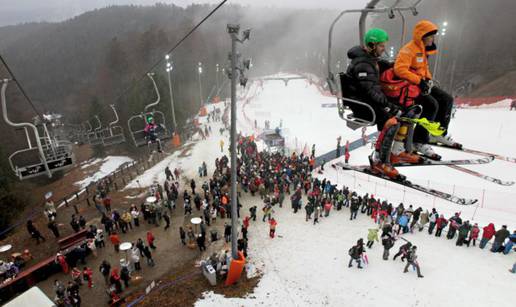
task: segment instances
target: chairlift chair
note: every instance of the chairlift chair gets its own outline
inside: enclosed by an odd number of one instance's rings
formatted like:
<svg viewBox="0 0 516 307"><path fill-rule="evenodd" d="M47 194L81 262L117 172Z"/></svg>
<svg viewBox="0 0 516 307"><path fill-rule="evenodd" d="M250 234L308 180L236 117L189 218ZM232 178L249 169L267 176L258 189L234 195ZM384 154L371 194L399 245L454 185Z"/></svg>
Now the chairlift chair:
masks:
<svg viewBox="0 0 516 307"><path fill-rule="evenodd" d="M158 139L162 141L168 139L172 137L172 135L165 125L165 116L163 112L152 109L150 112L149 109L154 107L159 104L160 100L160 95L155 81L153 77L154 73L148 73L147 75L151 80L153 84L157 97L156 101L145 106L143 112L139 114L131 116L128 121L128 129L134 144L137 148L148 144L145 134L144 129L146 124L146 120L148 116L152 116L154 118L155 122L159 128L156 132Z"/></svg>
<svg viewBox="0 0 516 307"><path fill-rule="evenodd" d="M37 125L32 123L14 123L8 117L7 112L6 89L10 80L5 78L2 82L1 95L2 110L4 121L9 125L16 128L23 128L26 138L28 147L14 152L8 158L11 169L20 180L26 179L46 174L50 179L53 173L67 169L71 167L75 164L75 159L71 142L60 140L56 140L49 132L46 126L46 123L42 122ZM36 145L32 144L30 131L32 131Z"/></svg>
<svg viewBox="0 0 516 307"><path fill-rule="evenodd" d="M90 128L88 132L88 141L90 145L98 145L102 143L102 139L101 135L102 125L97 115L94 115L94 117L97 122L97 127L93 128L92 127L89 121L86 121Z"/></svg>
<svg viewBox="0 0 516 307"><path fill-rule="evenodd" d="M333 31L336 24L345 14L352 13L360 13L359 26L359 41L362 46L365 33L366 20L369 13L387 14L390 19L395 18L397 12L401 16L402 24L401 46L403 45L405 36L405 20L403 12L410 11L414 16L418 14L417 7L423 0L414 0L410 5L402 6L402 0L396 0L391 6L376 8L380 0L370 0L364 9L343 10L332 23L329 30L328 51L327 65L328 71L327 81L330 92L337 97L337 104L339 115L346 123L348 127L354 130L362 127L375 125L376 117L374 109L368 104L362 101L347 97L347 93L343 92L343 88L349 80L344 72L334 73L332 65L332 53ZM371 116L366 118L360 118L355 116L351 110L351 106L356 107L356 106L364 108L370 112Z"/></svg>
<svg viewBox="0 0 516 307"><path fill-rule="evenodd" d="M112 103L110 106L115 116L115 120L109 123L108 127L103 130L102 137L102 142L104 146L108 146L113 145L124 143L126 141L123 129L120 125L117 125L119 118L115 107Z"/></svg>

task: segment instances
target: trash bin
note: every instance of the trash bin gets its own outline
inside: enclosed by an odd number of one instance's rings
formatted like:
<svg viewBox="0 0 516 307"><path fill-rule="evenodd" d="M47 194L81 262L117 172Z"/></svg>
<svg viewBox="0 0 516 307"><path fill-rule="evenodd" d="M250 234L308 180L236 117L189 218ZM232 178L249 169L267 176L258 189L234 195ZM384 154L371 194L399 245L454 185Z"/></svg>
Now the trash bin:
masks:
<svg viewBox="0 0 516 307"><path fill-rule="evenodd" d="M212 286L215 286L216 284L216 271L211 264L204 264L202 267L203 274Z"/></svg>

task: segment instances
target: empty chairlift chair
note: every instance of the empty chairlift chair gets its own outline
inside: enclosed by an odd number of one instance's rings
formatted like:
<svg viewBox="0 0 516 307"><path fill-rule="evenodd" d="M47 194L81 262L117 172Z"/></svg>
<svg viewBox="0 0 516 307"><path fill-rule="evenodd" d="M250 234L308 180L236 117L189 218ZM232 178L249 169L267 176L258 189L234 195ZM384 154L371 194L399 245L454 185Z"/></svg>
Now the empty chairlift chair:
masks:
<svg viewBox="0 0 516 307"><path fill-rule="evenodd" d="M360 13L359 26L359 34L360 44L363 44L365 32L365 27L367 15L371 13L379 14L386 13L390 19L395 17L397 12L401 17L402 23L402 32L400 46L403 46L405 34L405 19L403 13L409 10L415 17L418 13L416 8L422 0L416 0L405 6L402 2L408 1L396 0L391 6L376 8L380 0L371 0L364 9L345 10L340 13L331 25L329 32L327 65L328 67L328 76L327 81L331 93L337 97L337 104L339 116L346 121L347 126L354 130L362 127L375 125L376 117L374 109L367 103L355 99L345 90L351 87L352 80L346 73L342 72L335 74L333 71L332 53L333 31L336 24L342 16L348 13ZM360 114L368 114L368 116L359 117L355 116L353 110L360 110Z"/></svg>
<svg viewBox="0 0 516 307"><path fill-rule="evenodd" d="M145 106L144 111L140 114L131 116L128 121L128 129L134 144L137 148L148 144L148 140L146 138L144 128L145 130L146 121L149 116L153 117L158 127L156 133L158 138L162 141L168 139L172 137L172 135L165 125L165 116L163 112L152 109L152 111L148 110L155 107L160 103L160 95L157 86L153 77L154 73L148 73L147 75L151 80L153 84L157 97L156 101Z"/></svg>
<svg viewBox="0 0 516 307"><path fill-rule="evenodd" d="M4 121L9 125L16 128L23 128L27 142L26 148L16 151L9 156L9 163L11 168L17 177L22 180L46 174L50 178L53 173L67 169L73 166L75 162L75 158L73 152L72 144L68 141L58 140L51 135L48 130L45 122L41 121L35 124L31 123L13 123L8 117L7 113L6 90L9 80L2 80L1 96L2 110Z"/></svg>
<svg viewBox="0 0 516 307"><path fill-rule="evenodd" d="M110 105L111 109L112 109L115 116L115 120L109 124L107 128L103 130L102 137L102 141L104 146L108 146L113 145L124 143L126 141L123 129L120 125L117 125L118 121L119 123L119 118L116 109L114 105Z"/></svg>

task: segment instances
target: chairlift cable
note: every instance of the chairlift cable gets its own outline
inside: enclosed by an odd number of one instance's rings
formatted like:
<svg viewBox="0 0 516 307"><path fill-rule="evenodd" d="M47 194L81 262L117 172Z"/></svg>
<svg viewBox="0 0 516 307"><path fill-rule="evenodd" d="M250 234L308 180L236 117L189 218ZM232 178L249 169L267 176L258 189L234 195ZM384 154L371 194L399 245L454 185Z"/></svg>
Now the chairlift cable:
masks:
<svg viewBox="0 0 516 307"><path fill-rule="evenodd" d="M25 91L21 84L15 76L9 66L4 59L2 55L0 55L0 59L2 63L12 78L12 79L17 85L23 95L29 103L37 115L42 119L42 113L38 111L34 104Z"/></svg>
<svg viewBox="0 0 516 307"><path fill-rule="evenodd" d="M229 0L224 0L220 3L194 27L180 40L165 54L170 54L176 49L192 34L207 20L218 10ZM134 86L134 84L138 84L141 81L146 77L148 73L152 72L160 64L164 60L161 58L149 69L135 82L134 82L121 93L114 101L116 102L129 92Z"/></svg>

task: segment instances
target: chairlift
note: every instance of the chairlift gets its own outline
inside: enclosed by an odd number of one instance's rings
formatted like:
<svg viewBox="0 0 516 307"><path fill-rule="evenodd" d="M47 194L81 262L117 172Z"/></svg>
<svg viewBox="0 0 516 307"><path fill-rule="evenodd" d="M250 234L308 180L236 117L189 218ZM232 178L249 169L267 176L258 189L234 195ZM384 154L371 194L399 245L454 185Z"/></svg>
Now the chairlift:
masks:
<svg viewBox="0 0 516 307"><path fill-rule="evenodd" d="M110 106L115 116L115 120L109 123L108 127L103 130L102 135L102 142L104 146L108 146L113 145L124 143L126 141L123 129L120 125L116 125L119 121L119 117L115 107L112 103Z"/></svg>
<svg viewBox="0 0 516 307"><path fill-rule="evenodd" d="M5 78L2 82L1 95L2 110L4 121L9 125L16 128L23 128L26 138L28 147L14 152L9 157L9 163L12 170L20 180L26 179L46 174L50 179L53 173L67 169L73 166L75 162L72 145L69 141L59 140L52 136L47 127L45 122L41 121L36 123L14 123L9 119L7 114L6 89L10 80ZM32 144L30 131L32 131L36 146ZM42 131L40 134L40 127Z"/></svg>
<svg viewBox="0 0 516 307"><path fill-rule="evenodd" d="M137 148L148 144L148 140L146 139L144 129L146 124L146 120L148 116L152 116L154 118L155 122L159 128L156 132L158 140L170 139L172 135L165 125L165 116L163 112L155 110L154 107L158 105L160 101L160 95L155 81L153 77L154 73L148 73L147 75L151 80L153 84L157 97L156 101L145 106L143 112L137 115L131 116L128 121L128 129L134 144ZM148 110L152 107L152 111Z"/></svg>
<svg viewBox="0 0 516 307"><path fill-rule="evenodd" d="M348 127L354 130L363 127L375 125L376 117L375 111L369 104L346 96L342 89L346 87L350 80L345 72L339 72L335 74L332 69L332 53L333 31L336 24L345 14L352 13L360 13L359 26L359 40L361 45L363 45L365 30L366 20L369 13L387 14L390 19L395 18L397 12L400 15L402 22L401 46L403 45L405 37L405 19L404 12L409 11L415 16L418 14L417 7L423 0L415 0L409 5L402 5L402 0L396 0L392 5L385 7L376 7L380 0L370 0L364 9L343 10L332 23L329 30L328 51L328 56L327 60L328 72L327 82L331 93L337 97L337 104L339 115L346 123ZM364 118L355 117L351 110L351 106L364 108L370 112L371 116Z"/></svg>

